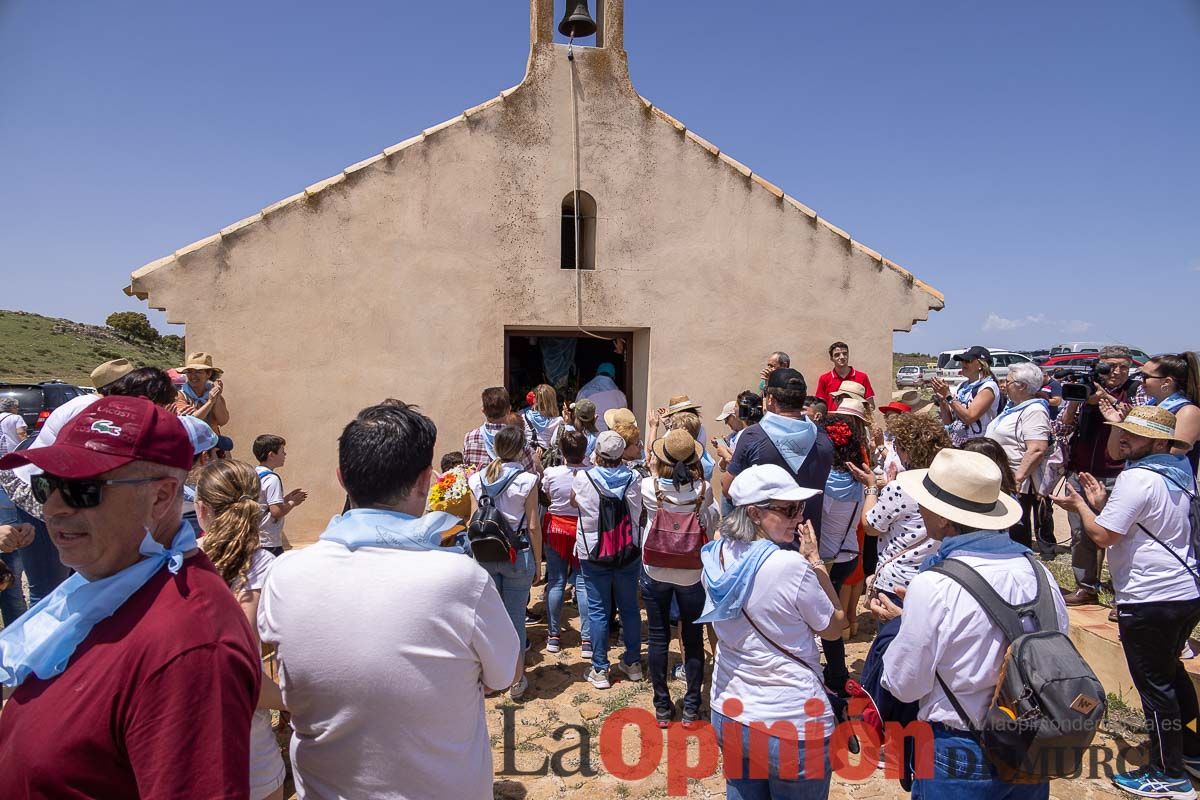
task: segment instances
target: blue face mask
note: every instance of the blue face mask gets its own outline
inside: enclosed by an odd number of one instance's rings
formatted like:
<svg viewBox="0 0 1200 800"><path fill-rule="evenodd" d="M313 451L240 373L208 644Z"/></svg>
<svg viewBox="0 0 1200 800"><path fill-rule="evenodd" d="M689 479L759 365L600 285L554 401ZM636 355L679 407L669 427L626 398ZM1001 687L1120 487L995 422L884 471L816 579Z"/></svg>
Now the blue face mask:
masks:
<svg viewBox="0 0 1200 800"><path fill-rule="evenodd" d="M112 615L165 565L172 574L178 573L184 562L184 554L197 548L195 532L189 523L183 522L168 548L160 545L146 528L139 550L144 559L110 576L91 582L76 572L10 626L0 631L0 683L10 687L18 686L32 674L44 680L57 676L65 670L74 652L96 624Z"/></svg>

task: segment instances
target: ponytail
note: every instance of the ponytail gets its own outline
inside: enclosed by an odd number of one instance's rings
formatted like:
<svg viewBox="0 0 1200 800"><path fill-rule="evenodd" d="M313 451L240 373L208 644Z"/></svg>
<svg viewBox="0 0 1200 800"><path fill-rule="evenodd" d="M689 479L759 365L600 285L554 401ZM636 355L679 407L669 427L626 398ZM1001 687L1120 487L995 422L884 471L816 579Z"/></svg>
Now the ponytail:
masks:
<svg viewBox="0 0 1200 800"><path fill-rule="evenodd" d="M1162 354L1150 359L1159 369L1163 373L1163 377L1169 377L1174 380L1178 391L1184 393L1191 402L1200 405L1200 362L1195 351L1188 351L1177 354Z"/></svg>
<svg viewBox="0 0 1200 800"><path fill-rule="evenodd" d="M232 460L219 460L206 465L200 474L197 484L197 499L201 501L211 514L204 537L200 541L200 546L228 586L236 592L243 586L254 555L260 544L259 531L263 510L258 500L260 489L259 479L255 470L247 464Z"/></svg>
<svg viewBox="0 0 1200 800"><path fill-rule="evenodd" d="M495 458L485 467L484 478L485 482L490 484L495 482L500 477L504 461L499 458Z"/></svg>

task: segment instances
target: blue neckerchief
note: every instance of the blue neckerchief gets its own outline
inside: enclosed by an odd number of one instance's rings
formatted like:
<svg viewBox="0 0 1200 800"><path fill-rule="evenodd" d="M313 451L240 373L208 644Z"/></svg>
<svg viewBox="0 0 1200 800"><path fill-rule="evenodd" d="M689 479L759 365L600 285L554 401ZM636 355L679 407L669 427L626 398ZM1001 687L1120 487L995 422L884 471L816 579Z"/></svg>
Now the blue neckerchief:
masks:
<svg viewBox="0 0 1200 800"><path fill-rule="evenodd" d="M598 437L598 432L589 431L585 433L587 441L585 453L585 457L590 457L594 451Z"/></svg>
<svg viewBox="0 0 1200 800"><path fill-rule="evenodd" d="M927 558L918 571L923 572L946 560L950 556L958 554L1001 555L1022 555L1032 552L1030 549L1012 540L1006 531L986 531L976 530L943 540L938 551Z"/></svg>
<svg viewBox="0 0 1200 800"><path fill-rule="evenodd" d="M807 419L785 417L768 411L759 423L760 427L768 437L794 473L800 469L816 441L817 431L816 425Z"/></svg>
<svg viewBox="0 0 1200 800"><path fill-rule="evenodd" d="M1044 399L1035 397L1027 400L1015 406L1009 406L995 418L995 422L1013 413L1021 410L1035 404L1041 404L1049 415L1050 407L1048 401Z"/></svg>
<svg viewBox="0 0 1200 800"><path fill-rule="evenodd" d="M185 396L195 404L202 405L206 402L212 387L212 383L206 383L204 389L204 395L197 395L188 383L184 383L180 390Z"/></svg>
<svg viewBox="0 0 1200 800"><path fill-rule="evenodd" d="M495 481L488 481L486 477L486 469L480 473L480 483L485 492L506 482L510 476L523 471L523 467L519 464L511 462L505 462L502 466L499 475Z"/></svg>
<svg viewBox="0 0 1200 800"><path fill-rule="evenodd" d="M596 466L589 468L587 472L597 484L605 488L610 496L617 497L621 496L622 487L627 485L634 476L633 472L627 466L623 465L615 467L604 467Z"/></svg>
<svg viewBox="0 0 1200 800"><path fill-rule="evenodd" d="M1152 397L1148 398L1147 405L1155 406L1159 405L1166 410L1175 413L1181 408L1192 404L1184 392L1177 392L1162 401Z"/></svg>
<svg viewBox="0 0 1200 800"><path fill-rule="evenodd" d="M546 437L547 432L559 418L557 417L545 417L535 408L526 409L525 418L529 423L535 434L535 440L540 441L549 441Z"/></svg>
<svg viewBox="0 0 1200 800"><path fill-rule="evenodd" d="M858 481L847 470L831 469L826 482L824 494L832 499L845 502L857 502L863 500L864 486Z"/></svg>
<svg viewBox="0 0 1200 800"><path fill-rule="evenodd" d="M702 547L702 574L706 595L703 615L697 619L696 623L707 623L732 619L738 616L752 588L755 575L765 560L780 548L768 539L756 539L742 556L725 567L721 566L720 552L723 541L718 539L709 542Z"/></svg>
<svg viewBox="0 0 1200 800"><path fill-rule="evenodd" d="M486 423L478 430L480 430L485 450L491 459L496 459L496 453L494 445L496 435L504 426L499 424L495 424L495 428L490 430L489 427L493 423Z"/></svg>
<svg viewBox="0 0 1200 800"><path fill-rule="evenodd" d="M43 680L57 676L65 670L74 652L96 624L112 615L165 565L172 574L177 574L184 562L184 553L196 548L195 531L188 522L183 522L173 538L169 548L164 548L146 531L138 550L145 558L108 577L90 581L78 573L73 574L12 624L0 631L0 682L9 687L17 687L32 674Z"/></svg>
<svg viewBox="0 0 1200 800"><path fill-rule="evenodd" d="M988 378L984 377L977 381L968 383L964 381L956 390L956 399L964 405L969 405L970 400L973 399L978 390L987 382Z"/></svg>
<svg viewBox="0 0 1200 800"><path fill-rule="evenodd" d="M354 551L360 547L375 547L415 551L428 551L433 550L457 553L464 553L462 547L441 545L443 533L462 524L459 518L444 512L431 512L417 518L400 512L369 508L355 508L332 518L319 538L324 541L336 542Z"/></svg>
<svg viewBox="0 0 1200 800"><path fill-rule="evenodd" d="M1143 458L1126 462L1126 469L1144 469L1152 471L1161 475L1190 495L1194 493L1195 479L1190 463L1186 455L1175 456L1167 453L1147 455Z"/></svg>
<svg viewBox="0 0 1200 800"><path fill-rule="evenodd" d="M712 476L715 466L715 462L706 450L701 457L701 463L703 476L706 481L711 481Z"/></svg>

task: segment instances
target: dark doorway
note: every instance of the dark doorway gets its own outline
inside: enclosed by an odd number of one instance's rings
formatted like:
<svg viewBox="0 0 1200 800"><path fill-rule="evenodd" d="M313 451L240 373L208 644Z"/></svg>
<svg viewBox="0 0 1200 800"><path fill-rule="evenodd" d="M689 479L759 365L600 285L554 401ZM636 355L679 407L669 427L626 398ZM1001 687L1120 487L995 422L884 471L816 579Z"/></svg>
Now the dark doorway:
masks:
<svg viewBox="0 0 1200 800"><path fill-rule="evenodd" d="M579 388L596 376L597 368L604 363L611 363L616 369L615 383L630 398L633 370L632 352L633 336L631 332L606 332L602 335L612 339L599 339L569 331L508 331L505 335L505 384L516 410L525 407L525 395L543 382L554 386L562 403L574 400Z"/></svg>

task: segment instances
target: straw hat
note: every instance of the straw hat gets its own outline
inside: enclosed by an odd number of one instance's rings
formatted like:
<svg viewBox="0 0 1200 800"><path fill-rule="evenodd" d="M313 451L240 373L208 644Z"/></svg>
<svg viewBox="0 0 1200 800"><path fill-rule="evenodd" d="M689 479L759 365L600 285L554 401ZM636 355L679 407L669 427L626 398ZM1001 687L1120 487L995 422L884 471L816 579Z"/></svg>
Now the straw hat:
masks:
<svg viewBox="0 0 1200 800"><path fill-rule="evenodd" d="M627 408L621 407L606 410L603 415L603 420L607 428L614 429L619 425L636 425L637 421L635 416L632 411Z"/></svg>
<svg viewBox="0 0 1200 800"><path fill-rule="evenodd" d="M685 394L671 397L663 417L667 417L679 412L687 410L700 410L701 406L697 403L693 401Z"/></svg>
<svg viewBox="0 0 1200 800"><path fill-rule="evenodd" d="M1146 438L1171 441L1174 445L1188 447L1192 445L1176 438L1176 415L1159 406L1139 406L1132 408L1123 421L1118 423L1108 422L1107 424Z"/></svg>
<svg viewBox="0 0 1200 800"><path fill-rule="evenodd" d="M663 437L657 440L652 444L651 448L655 456L661 461L672 465L680 462L691 463L701 458L703 454L703 447L684 429L675 429L670 431Z"/></svg>
<svg viewBox="0 0 1200 800"><path fill-rule="evenodd" d="M847 396L838 404L837 408L830 413L854 417L862 421L866 421L864 402L855 396Z"/></svg>
<svg viewBox="0 0 1200 800"><path fill-rule="evenodd" d="M91 372L91 380L94 387L98 389L108 385L133 371L136 367L127 359L121 358L102 363Z"/></svg>
<svg viewBox="0 0 1200 800"><path fill-rule="evenodd" d="M854 397L865 401L866 390L862 383L854 381L843 381L835 392L831 393L834 398L845 397Z"/></svg>
<svg viewBox="0 0 1200 800"><path fill-rule="evenodd" d="M982 530L1004 530L1020 520L1022 513L1019 503L1001 490L1002 477L999 467L988 457L980 453L946 448L939 452L928 469L903 471L896 478L901 488L921 506L936 514L961 525Z"/></svg>
<svg viewBox="0 0 1200 800"><path fill-rule="evenodd" d="M177 370L180 372L186 372L190 370L207 370L211 371L213 377L219 377L224 371L214 366L212 355L204 352L196 352L188 355L185 365Z"/></svg>

